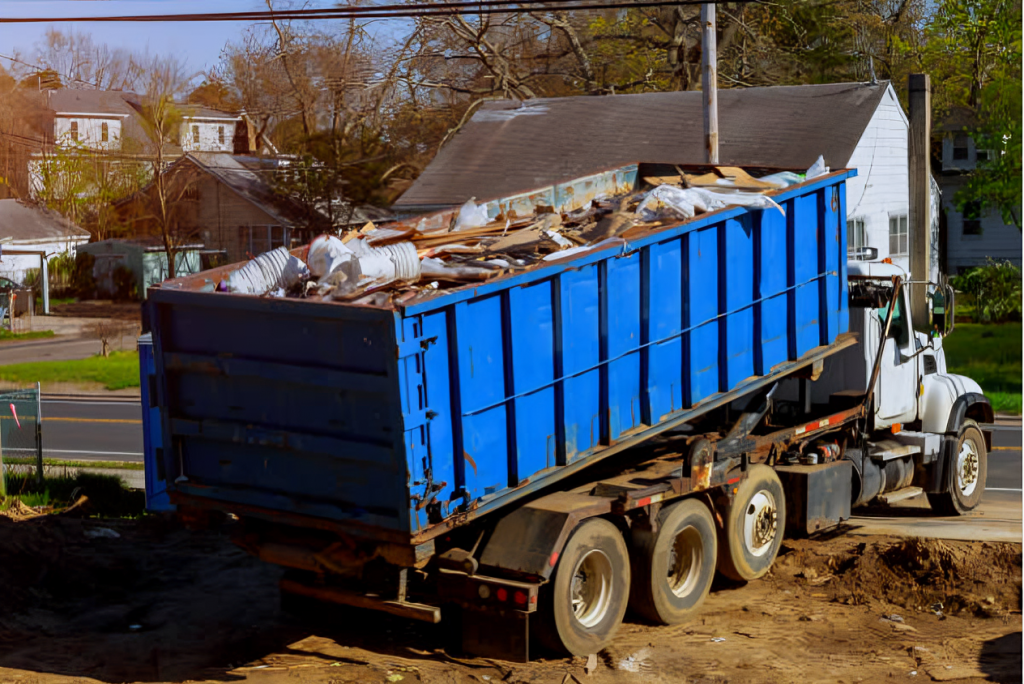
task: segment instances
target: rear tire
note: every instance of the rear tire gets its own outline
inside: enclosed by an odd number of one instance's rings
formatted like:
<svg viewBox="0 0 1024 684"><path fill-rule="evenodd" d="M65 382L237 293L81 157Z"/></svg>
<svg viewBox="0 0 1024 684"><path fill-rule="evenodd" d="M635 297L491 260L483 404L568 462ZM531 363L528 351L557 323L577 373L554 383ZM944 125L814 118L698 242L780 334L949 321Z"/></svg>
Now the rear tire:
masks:
<svg viewBox="0 0 1024 684"><path fill-rule="evenodd" d="M736 487L737 491L725 512L719 543L718 570L725 576L736 581L748 581L760 578L768 572L778 553L782 540L785 527L785 497L779 477L773 469L763 464L750 465L747 478Z"/></svg>
<svg viewBox="0 0 1024 684"><path fill-rule="evenodd" d="M612 640L620 625L627 606L630 581L630 565L625 541L616 526L604 519L595 518L582 523L572 535L560 555L553 580L543 587L537 635L541 642L551 650L583 656L600 651Z"/></svg>
<svg viewBox="0 0 1024 684"><path fill-rule="evenodd" d="M664 624L677 624L692 619L699 611L710 589L714 575L717 556L717 541L715 525L711 512L703 502L695 499L687 499L662 510L658 518L658 531L654 533L643 529L636 529L632 535L633 549L633 565L630 607L648 620Z"/></svg>
<svg viewBox="0 0 1024 684"><path fill-rule="evenodd" d="M960 431L955 451L952 455L952 462L947 464L945 479L946 491L939 493L928 493L928 500L934 512L943 516L956 516L963 515L975 509L979 504L984 493L987 474L987 452L984 436L975 420L966 419Z"/></svg>

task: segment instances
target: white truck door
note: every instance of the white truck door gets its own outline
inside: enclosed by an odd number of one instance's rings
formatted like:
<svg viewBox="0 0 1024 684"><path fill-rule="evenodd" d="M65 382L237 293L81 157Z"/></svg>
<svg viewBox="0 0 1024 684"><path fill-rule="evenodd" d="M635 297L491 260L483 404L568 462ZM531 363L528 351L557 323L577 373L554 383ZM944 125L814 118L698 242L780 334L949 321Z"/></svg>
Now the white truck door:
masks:
<svg viewBox="0 0 1024 684"><path fill-rule="evenodd" d="M883 348L877 391L876 427L881 428L897 423L910 422L916 419L918 374L916 358L905 359L913 354L913 338L908 310L905 305L905 290L901 290L897 299L889 334ZM875 311L879 334L884 327L888 306Z"/></svg>

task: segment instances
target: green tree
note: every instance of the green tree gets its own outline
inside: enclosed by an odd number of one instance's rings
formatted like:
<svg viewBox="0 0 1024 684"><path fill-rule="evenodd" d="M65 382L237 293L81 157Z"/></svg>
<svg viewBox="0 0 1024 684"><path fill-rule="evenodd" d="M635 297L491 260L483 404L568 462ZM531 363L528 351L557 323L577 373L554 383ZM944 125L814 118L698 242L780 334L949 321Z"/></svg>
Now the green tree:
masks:
<svg viewBox="0 0 1024 684"><path fill-rule="evenodd" d="M936 116L940 117L957 108L965 108L973 114L974 123L964 131L972 136L978 149L989 151L989 159L978 164L954 199L960 208L971 202L999 211L1004 221L1021 229L1022 88L1021 73L1021 0L940 0L927 27L923 62L935 85Z"/></svg>

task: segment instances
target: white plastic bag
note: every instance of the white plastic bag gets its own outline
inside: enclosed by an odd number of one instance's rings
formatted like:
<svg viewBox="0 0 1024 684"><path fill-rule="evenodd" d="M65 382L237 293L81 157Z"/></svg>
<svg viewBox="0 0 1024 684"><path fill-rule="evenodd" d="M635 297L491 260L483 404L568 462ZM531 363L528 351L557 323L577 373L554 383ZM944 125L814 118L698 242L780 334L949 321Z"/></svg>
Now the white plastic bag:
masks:
<svg viewBox="0 0 1024 684"><path fill-rule="evenodd" d="M756 179L762 182L771 184L781 189L787 187L801 183L804 179L801 175L788 171L783 171Z"/></svg>
<svg viewBox="0 0 1024 684"><path fill-rule="evenodd" d="M453 231L462 231L485 226L490 222L485 205L477 205L473 199L469 199L461 208Z"/></svg>
<svg viewBox="0 0 1024 684"><path fill-rule="evenodd" d="M734 205L765 209L772 208L779 210L785 217L785 210L773 199L765 195L734 190L718 189L708 191L721 206Z"/></svg>
<svg viewBox="0 0 1024 684"><path fill-rule="evenodd" d="M644 221L653 221L661 216L670 215L684 219L693 217L697 212L693 201L694 197L686 190L670 185L660 185L646 195L635 211L637 217Z"/></svg>
<svg viewBox="0 0 1024 684"><path fill-rule="evenodd" d="M311 242L307 254L307 264L313 277L318 279L330 274L340 266L342 262L352 258L353 252L343 241L336 237L322 234Z"/></svg>
<svg viewBox="0 0 1024 684"><path fill-rule="evenodd" d="M804 179L809 180L825 175L829 173L829 167L825 166L824 160L822 155L820 155L815 162L807 171Z"/></svg>

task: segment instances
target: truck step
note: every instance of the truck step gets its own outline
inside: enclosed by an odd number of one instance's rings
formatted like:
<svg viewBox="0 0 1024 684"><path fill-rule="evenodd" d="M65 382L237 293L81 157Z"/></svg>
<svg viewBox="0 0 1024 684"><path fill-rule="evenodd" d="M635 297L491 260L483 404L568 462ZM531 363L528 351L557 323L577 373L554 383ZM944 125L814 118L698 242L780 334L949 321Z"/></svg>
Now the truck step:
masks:
<svg viewBox="0 0 1024 684"><path fill-rule="evenodd" d="M917 496L923 493L923 489L920 487L911 486L885 494L879 496L878 500L886 504L890 504Z"/></svg>
<svg viewBox="0 0 1024 684"><path fill-rule="evenodd" d="M895 440L888 439L877 442L868 444L869 452L870 457L875 460L885 461L910 456L921 453L922 450L920 446L913 444L905 444Z"/></svg>

